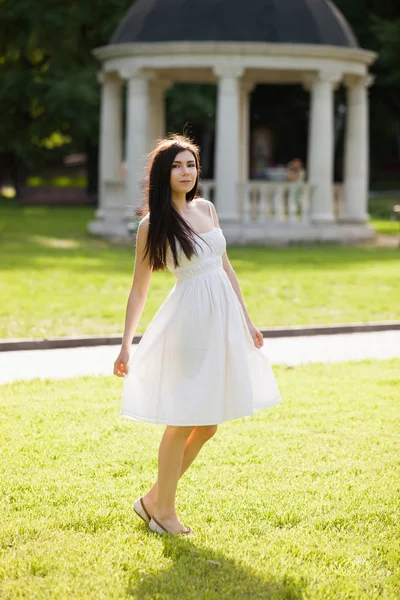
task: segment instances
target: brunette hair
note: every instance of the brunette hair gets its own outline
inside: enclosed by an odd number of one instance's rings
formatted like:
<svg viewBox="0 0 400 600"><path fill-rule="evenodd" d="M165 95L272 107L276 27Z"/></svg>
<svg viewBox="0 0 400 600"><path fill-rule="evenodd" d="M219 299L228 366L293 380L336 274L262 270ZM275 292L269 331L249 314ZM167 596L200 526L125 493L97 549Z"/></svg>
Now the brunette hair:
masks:
<svg viewBox="0 0 400 600"><path fill-rule="evenodd" d="M175 209L172 203L170 180L172 165L177 155L181 152L186 150L190 151L193 155L197 170L197 177L194 187L186 195L187 202L191 202L197 195L200 172L199 149L190 139L181 135L175 134L159 141L150 155L150 160L148 170L148 179L145 200L139 211L141 217L150 212L148 236L145 248L145 256L149 255L149 260L153 270L164 270L166 266L167 243L169 243L173 256L175 267L179 264L178 259L177 242L189 260L196 251L195 247L196 241L194 237L196 233Z"/></svg>

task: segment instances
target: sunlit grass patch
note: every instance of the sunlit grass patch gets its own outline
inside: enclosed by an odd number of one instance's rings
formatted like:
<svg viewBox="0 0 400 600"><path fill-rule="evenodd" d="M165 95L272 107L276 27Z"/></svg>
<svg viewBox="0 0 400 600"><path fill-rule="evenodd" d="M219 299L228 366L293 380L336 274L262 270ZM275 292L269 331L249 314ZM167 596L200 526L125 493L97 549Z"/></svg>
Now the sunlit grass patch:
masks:
<svg viewBox="0 0 400 600"><path fill-rule="evenodd" d="M399 555L400 464L398 451L400 439L399 382L400 360L275 369L284 403L248 418L225 423L199 456L178 488L178 508L183 520L197 531L193 540L161 539L149 533L144 523L132 514L131 503L154 482L161 427L124 420L119 415L121 382L114 378L83 378L65 381L36 381L0 386L1 493L0 568L1 593L4 598L38 600L139 598L198 599L308 598L321 600L382 598L394 600L400 596Z"/></svg>
<svg viewBox="0 0 400 600"><path fill-rule="evenodd" d="M134 263L134 243L130 246L114 246L102 239L89 236L86 225L93 217L93 210L88 208L9 207L3 205L0 209L0 276L2 287L2 301L0 305L0 338L49 337L120 333L123 326L126 301L132 279ZM318 245L280 248L246 247L228 247L228 254L238 276L248 309L253 320L259 327L394 320L400 318L400 288L398 281L400 254L397 248L347 247L332 245ZM169 272L153 273L148 300L137 331L142 333L174 284L174 278Z"/></svg>

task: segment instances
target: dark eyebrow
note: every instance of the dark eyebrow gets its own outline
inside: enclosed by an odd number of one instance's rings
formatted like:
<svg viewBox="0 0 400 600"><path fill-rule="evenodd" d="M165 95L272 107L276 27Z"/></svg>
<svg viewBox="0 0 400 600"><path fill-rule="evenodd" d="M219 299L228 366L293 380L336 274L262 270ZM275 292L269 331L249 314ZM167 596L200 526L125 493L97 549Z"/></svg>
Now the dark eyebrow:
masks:
<svg viewBox="0 0 400 600"><path fill-rule="evenodd" d="M181 161L178 161L174 160L173 163L173 164L177 163L175 164L181 164ZM193 159L192 159L185 162L189 163L193 162L194 164L195 160Z"/></svg>

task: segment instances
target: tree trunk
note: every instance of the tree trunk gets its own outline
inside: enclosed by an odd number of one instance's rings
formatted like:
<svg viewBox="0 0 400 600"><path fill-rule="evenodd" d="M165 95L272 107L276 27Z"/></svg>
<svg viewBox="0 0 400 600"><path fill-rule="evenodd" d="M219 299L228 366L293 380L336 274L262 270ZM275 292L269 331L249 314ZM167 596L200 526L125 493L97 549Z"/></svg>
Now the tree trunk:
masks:
<svg viewBox="0 0 400 600"><path fill-rule="evenodd" d="M27 174L27 170L21 158L12 152L5 152L0 154L0 184L4 184L11 185L15 189L17 198L21 196Z"/></svg>
<svg viewBox="0 0 400 600"><path fill-rule="evenodd" d="M98 204L98 165L99 151L98 144L93 142L91 139L87 139L85 144L87 160L86 161L87 184L86 191L88 197L92 200L94 204Z"/></svg>

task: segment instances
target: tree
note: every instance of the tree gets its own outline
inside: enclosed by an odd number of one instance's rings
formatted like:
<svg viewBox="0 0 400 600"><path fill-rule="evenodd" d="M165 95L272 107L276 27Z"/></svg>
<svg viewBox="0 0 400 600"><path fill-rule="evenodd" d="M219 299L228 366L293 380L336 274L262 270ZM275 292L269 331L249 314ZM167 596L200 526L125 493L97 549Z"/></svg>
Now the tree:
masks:
<svg viewBox="0 0 400 600"><path fill-rule="evenodd" d="M378 53L378 59L372 67L371 71L375 78L374 84L370 90L372 158L380 162L380 158L393 154L397 136L397 155L400 160L400 3L396 0L347 0L335 0L335 2L348 20L356 34L361 47L373 50Z"/></svg>
<svg viewBox="0 0 400 600"><path fill-rule="evenodd" d="M42 164L50 156L59 156L71 150L86 151L90 165L97 165L97 150L100 88L95 77L101 66L91 53L94 48L107 44L114 30L133 0L0 0L0 21L3 27L0 43L0 100L2 111L0 122L0 168L10 171L14 181L22 180L27 170ZM380 57L372 70L377 79L371 90L372 136L378 141L373 147L388 147L387 140L393 140L393 121L400 122L400 5L397 0L335 0L355 31L362 47L377 51ZM215 86L176 86L168 94L168 121L173 128L181 130L187 121L201 129L200 135L211 136L215 115ZM89 168L89 189L93 190L97 182L95 168Z"/></svg>
<svg viewBox="0 0 400 600"><path fill-rule="evenodd" d="M98 135L99 91L96 74L100 66L92 54L92 48L107 44L115 28L132 2L128 0L70 0L57 3L52 0L43 0L39 3L33 0L1 0L0 17L4 32L0 44L0 56L1 72L0 101L4 117L0 121L0 150L3 166L13 165L12 176L16 184L25 171L41 161L48 152L47 148L60 144L69 144L69 148L84 149L90 153L96 152Z"/></svg>

